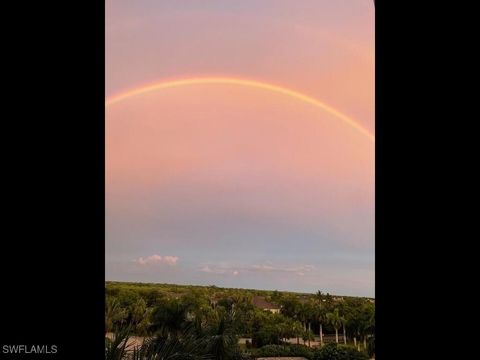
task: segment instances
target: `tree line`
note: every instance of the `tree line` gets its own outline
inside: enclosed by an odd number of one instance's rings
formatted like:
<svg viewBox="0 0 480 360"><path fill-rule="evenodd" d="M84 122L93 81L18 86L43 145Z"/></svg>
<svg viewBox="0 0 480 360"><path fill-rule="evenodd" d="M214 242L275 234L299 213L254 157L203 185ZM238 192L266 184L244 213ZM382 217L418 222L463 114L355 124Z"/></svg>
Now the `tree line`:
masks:
<svg viewBox="0 0 480 360"><path fill-rule="evenodd" d="M313 339L318 338L319 346L326 351L326 341L335 335L334 345L349 347L363 353L374 354L375 305L371 299L353 297L337 298L319 291L315 294L299 294L283 292L170 285L152 285L125 283L106 283L105 315L105 333L114 333L113 339L107 340L105 349L115 352L123 348L114 342L132 335L148 338L142 351L157 351L163 347L180 350L185 347L196 346L198 351L188 350L192 354L196 353L211 356L215 359L243 359L271 346L286 349L288 339L296 339L296 343L288 347L311 349ZM252 298L259 295L280 308L280 313L275 313L255 307ZM239 346L239 338L249 339L244 346ZM139 349L131 349L130 356L135 352Z"/></svg>

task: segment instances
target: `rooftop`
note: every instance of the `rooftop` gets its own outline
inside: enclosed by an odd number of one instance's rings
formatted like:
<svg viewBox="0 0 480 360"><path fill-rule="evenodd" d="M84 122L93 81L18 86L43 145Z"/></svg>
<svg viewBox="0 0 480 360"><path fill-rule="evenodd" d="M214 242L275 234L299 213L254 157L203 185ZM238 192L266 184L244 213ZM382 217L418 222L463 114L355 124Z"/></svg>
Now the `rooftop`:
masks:
<svg viewBox="0 0 480 360"><path fill-rule="evenodd" d="M253 305L257 307L257 308L266 309L280 309L280 307L279 306L269 302L265 300L265 298L261 296L254 296L253 299Z"/></svg>

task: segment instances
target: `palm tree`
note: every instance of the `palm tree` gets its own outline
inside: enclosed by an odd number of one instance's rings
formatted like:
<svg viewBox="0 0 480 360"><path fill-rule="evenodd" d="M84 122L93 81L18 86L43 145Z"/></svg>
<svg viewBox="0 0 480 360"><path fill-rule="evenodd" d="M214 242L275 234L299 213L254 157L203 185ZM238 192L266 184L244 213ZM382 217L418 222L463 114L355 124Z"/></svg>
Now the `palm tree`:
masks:
<svg viewBox="0 0 480 360"><path fill-rule="evenodd" d="M310 314L309 313L309 309L308 309L306 304L304 303L299 303L296 310L296 315L297 317L302 323L304 331L308 330L307 329L307 321Z"/></svg>
<svg viewBox="0 0 480 360"><path fill-rule="evenodd" d="M187 324L186 318L187 310L185 306L177 300L170 300L154 309L151 316L152 320L151 330L152 330L163 337L178 337L182 330Z"/></svg>
<svg viewBox="0 0 480 360"><path fill-rule="evenodd" d="M375 331L375 312L374 308L371 304L367 303L366 303L362 310L362 329L363 337L364 349L367 350L367 336L369 335L373 335Z"/></svg>
<svg viewBox="0 0 480 360"><path fill-rule="evenodd" d="M343 329L343 338L345 346L347 344L346 333L346 321L345 317L341 317L341 321Z"/></svg>
<svg viewBox="0 0 480 360"><path fill-rule="evenodd" d="M127 343L130 337L130 327L125 327L114 333L112 339L105 337L105 360L122 360L126 358L132 346Z"/></svg>
<svg viewBox="0 0 480 360"><path fill-rule="evenodd" d="M363 337L363 344L366 351L367 335L374 333L374 311L370 303L363 302L354 307L353 306L351 317L349 321L354 334L354 342L357 346L356 336L358 335L361 340ZM360 349L360 342L357 348Z"/></svg>
<svg viewBox="0 0 480 360"><path fill-rule="evenodd" d="M326 305L330 310L334 304L334 300L332 296L327 292L325 296L324 294L323 300L325 300Z"/></svg>
<svg viewBox="0 0 480 360"><path fill-rule="evenodd" d="M324 345L323 334L323 324L325 323L326 319L326 310L323 308L319 308L317 311L317 319L319 323L319 330L320 346L322 346Z"/></svg>
<svg viewBox="0 0 480 360"><path fill-rule="evenodd" d="M146 303L142 298L138 298L137 301L130 305L129 309L131 321L135 324L139 323L144 317L147 306L146 307Z"/></svg>
<svg viewBox="0 0 480 360"><path fill-rule="evenodd" d="M320 290L319 290L316 295L316 317L319 323L319 332L320 344L321 348L324 345L323 340L323 323L325 322L326 318L326 309L323 303L325 299L324 300L324 296Z"/></svg>
<svg viewBox="0 0 480 360"><path fill-rule="evenodd" d="M134 348L129 359L134 360L186 360L214 360L213 356L207 354L205 350L204 339L198 335L193 327L187 327L182 329L178 337L164 338L166 337L159 336L152 338L144 342L140 347Z"/></svg>
<svg viewBox="0 0 480 360"><path fill-rule="evenodd" d="M173 336L165 336L161 333L157 333L157 335L144 341L142 345L135 347L128 345L131 332L129 327L125 327L117 333L115 333L112 340L106 339L105 352L105 360L224 360L241 360L242 356L241 351L238 345L238 340L234 333L234 314L220 314L216 322L210 325L205 328L199 329L192 324L187 324Z"/></svg>
<svg viewBox="0 0 480 360"><path fill-rule="evenodd" d="M347 317L347 325L349 329L349 331L352 335L354 343L354 347L358 350L360 350L359 346L360 346L357 342L357 336L359 336L361 331L361 321L359 312L357 308L352 308Z"/></svg>
<svg viewBox="0 0 480 360"><path fill-rule="evenodd" d="M204 336L204 340L206 347L207 353L212 356L213 359L218 360L224 360L235 359L241 357L240 353L240 349L238 345L238 339L235 333L235 311L230 311L230 312L219 314L217 321L206 329Z"/></svg>
<svg viewBox="0 0 480 360"><path fill-rule="evenodd" d="M118 322L122 322L126 317L127 314L125 310L126 309L122 309L118 301L113 297L107 296L105 303L105 333L113 331L114 327Z"/></svg>
<svg viewBox="0 0 480 360"><path fill-rule="evenodd" d="M340 321L342 326L343 334L343 341L345 345L347 344L346 329L347 321L350 310L346 302L342 300L342 302L338 304L338 306L340 317Z"/></svg>
<svg viewBox="0 0 480 360"><path fill-rule="evenodd" d="M313 331L311 330L311 326L312 320L314 321L316 317L316 307L314 302L310 301L306 303L305 304L305 310L307 314L308 329L307 330L310 335L309 334L308 341L308 346L311 347L311 342L312 338L314 339L313 335Z"/></svg>
<svg viewBox="0 0 480 360"><path fill-rule="evenodd" d="M300 316L302 312L301 305L302 305L295 296L291 295L287 295L282 297L279 301L281 308L280 312L284 315L291 318L301 321L301 316Z"/></svg>
<svg viewBox="0 0 480 360"><path fill-rule="evenodd" d="M361 335L363 332L364 324L362 317L361 312L359 307L354 307L352 311L349 316L348 322L351 329L351 331L353 335L354 345L357 349L358 350L360 350L360 343L357 342L357 336L359 339Z"/></svg>
<svg viewBox="0 0 480 360"><path fill-rule="evenodd" d="M338 308L337 307L334 311L326 314L326 317L330 324L334 327L336 336L336 342L338 345L339 341L338 336L338 332L339 328L342 326L344 320L343 319L340 315Z"/></svg>
<svg viewBox="0 0 480 360"><path fill-rule="evenodd" d="M135 329L136 335L145 335L146 332L149 325L150 319L151 309L148 309L145 301L141 297L137 301L130 305L129 310L129 322Z"/></svg>
<svg viewBox="0 0 480 360"><path fill-rule="evenodd" d="M303 330L302 333L302 339L305 346L307 341L308 341L308 345L310 348L310 340L313 339L313 334L311 330Z"/></svg>
<svg viewBox="0 0 480 360"><path fill-rule="evenodd" d="M299 344L299 338L303 331L303 328L300 322L295 320L294 320L292 328L292 331L297 340L297 344Z"/></svg>

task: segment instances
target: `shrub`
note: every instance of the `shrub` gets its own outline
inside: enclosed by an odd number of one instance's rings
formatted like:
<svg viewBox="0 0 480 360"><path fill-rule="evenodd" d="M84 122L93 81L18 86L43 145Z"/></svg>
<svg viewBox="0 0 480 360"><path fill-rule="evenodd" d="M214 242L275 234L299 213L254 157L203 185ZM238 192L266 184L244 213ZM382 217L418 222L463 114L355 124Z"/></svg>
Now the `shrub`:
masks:
<svg viewBox="0 0 480 360"><path fill-rule="evenodd" d="M338 345L335 343L329 343L314 352L313 360L368 360L369 358L365 352L361 352L352 347L343 345Z"/></svg>
<svg viewBox="0 0 480 360"><path fill-rule="evenodd" d="M266 357L285 356L289 356L290 354L290 350L288 346L284 345L265 345L257 350L257 354L256 355L260 357Z"/></svg>
<svg viewBox="0 0 480 360"><path fill-rule="evenodd" d="M256 356L261 357L280 357L285 356L304 357L310 360L313 359L313 350L303 345L290 345L284 344L286 345L266 345L260 348L256 352Z"/></svg>
<svg viewBox="0 0 480 360"><path fill-rule="evenodd" d="M313 355L314 351L310 348L306 346L302 345L290 345L290 354L291 356L300 357L304 357L308 359L313 359Z"/></svg>
<svg viewBox="0 0 480 360"><path fill-rule="evenodd" d="M356 349L352 347L346 347L346 351L347 357L348 360L369 360L369 357L366 352L359 351Z"/></svg>
<svg viewBox="0 0 480 360"><path fill-rule="evenodd" d="M265 326L253 334L252 339L252 343L257 347L262 347L268 345L278 345L282 342L281 341L278 336L278 334L271 330L270 327Z"/></svg>

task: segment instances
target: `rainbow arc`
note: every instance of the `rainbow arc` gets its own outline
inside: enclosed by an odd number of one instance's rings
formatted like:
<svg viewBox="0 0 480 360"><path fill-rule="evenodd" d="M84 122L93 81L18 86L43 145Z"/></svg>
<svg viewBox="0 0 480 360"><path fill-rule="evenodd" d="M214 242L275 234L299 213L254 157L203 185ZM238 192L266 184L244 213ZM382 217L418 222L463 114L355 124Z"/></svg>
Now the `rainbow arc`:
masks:
<svg viewBox="0 0 480 360"><path fill-rule="evenodd" d="M129 98L165 89L185 86L206 85L224 85L241 86L261 89L291 97L303 102L317 107L336 117L370 139L373 142L375 142L375 136L355 120L332 107L319 100L307 95L288 88L260 81L235 78L217 77L205 77L201 78L193 78L158 82L154 84L147 85L132 89L110 97L106 99L105 106L108 107L121 102Z"/></svg>

